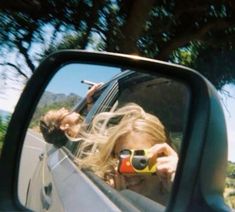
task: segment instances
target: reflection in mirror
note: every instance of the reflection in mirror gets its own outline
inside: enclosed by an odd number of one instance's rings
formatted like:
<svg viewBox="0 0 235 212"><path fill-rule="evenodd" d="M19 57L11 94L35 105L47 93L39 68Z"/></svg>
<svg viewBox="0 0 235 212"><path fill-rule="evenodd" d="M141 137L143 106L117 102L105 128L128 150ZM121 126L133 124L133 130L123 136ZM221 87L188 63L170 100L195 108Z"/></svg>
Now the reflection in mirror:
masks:
<svg viewBox="0 0 235 212"><path fill-rule="evenodd" d="M161 76L155 76L134 72L127 77L120 79L116 82L116 95L112 108L107 112L97 114L93 126L88 136L79 149L77 163L81 167L92 171L110 185L118 190L122 191L128 189L137 193L145 196L165 206L169 198L178 160L178 154L182 140L187 117L190 95L188 87L178 81ZM92 145L94 147L92 152L88 147ZM106 105L105 108L111 108Z"/></svg>
<svg viewBox="0 0 235 212"><path fill-rule="evenodd" d="M62 197L69 194L65 193L66 182L76 191L77 182L66 177L74 173L80 174L73 168L77 166L83 170L89 170L103 179L105 183L121 192L130 190L166 206L169 197L177 165L180 148L182 142L188 116L190 97L190 90L186 84L162 75L154 76L122 68L97 65L79 64L74 63L62 67L52 79L48 85L37 106L27 132L21 160L19 180L19 195L21 203L34 210L38 211L48 209L62 212L65 203ZM73 194L71 201L82 195L82 193Z"/></svg>
<svg viewBox="0 0 235 212"><path fill-rule="evenodd" d="M50 81L37 106L27 132L25 139L20 166L18 189L19 198L21 203L24 205L28 204L29 208L33 209L36 204L40 208L41 203L39 202L40 196L39 192L29 193L30 187L41 190L46 184L48 179L47 179L50 174L48 174L45 165L46 161L45 157L47 152L45 139L42 136L39 125L41 117L53 110L57 111L62 108L71 112L75 107L77 110L81 110L83 116L86 112L86 104L82 104L82 101L88 92L90 85L82 82L82 80L87 80L94 83L104 83L111 79L112 77L120 72L120 68L97 66L98 65L78 64L68 64L60 69ZM29 202L29 198L35 198L30 201L34 202L31 207ZM33 187L37 185L39 186L37 188ZM33 194L33 197L29 196Z"/></svg>

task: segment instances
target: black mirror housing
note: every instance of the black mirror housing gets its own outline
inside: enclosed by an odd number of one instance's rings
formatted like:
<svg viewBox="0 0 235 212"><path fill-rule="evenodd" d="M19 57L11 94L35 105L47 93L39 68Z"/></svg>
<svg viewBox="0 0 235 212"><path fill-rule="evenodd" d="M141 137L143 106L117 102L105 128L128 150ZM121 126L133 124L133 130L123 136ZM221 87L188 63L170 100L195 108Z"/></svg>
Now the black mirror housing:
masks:
<svg viewBox="0 0 235 212"><path fill-rule="evenodd" d="M0 209L9 208L21 208L16 196L17 192L17 180L20 157L26 131L36 106L46 86L58 69L65 64L73 63L73 62L102 64L110 66L126 67L154 75L161 74L181 81L187 83L191 90L191 98L189 116L180 155L176 176L167 210L172 211L182 211L215 210L219 211L228 210L223 198L223 193L227 160L227 138L225 121L223 111L215 88L207 79L197 72L189 68L160 61L134 56L120 54L110 53L91 52L74 50L66 50L56 52L48 57L41 63L28 83L17 105L9 125L2 152L0 164L1 169L0 178L2 179L0 183L0 196L6 199L11 197L12 202L0 204Z"/></svg>

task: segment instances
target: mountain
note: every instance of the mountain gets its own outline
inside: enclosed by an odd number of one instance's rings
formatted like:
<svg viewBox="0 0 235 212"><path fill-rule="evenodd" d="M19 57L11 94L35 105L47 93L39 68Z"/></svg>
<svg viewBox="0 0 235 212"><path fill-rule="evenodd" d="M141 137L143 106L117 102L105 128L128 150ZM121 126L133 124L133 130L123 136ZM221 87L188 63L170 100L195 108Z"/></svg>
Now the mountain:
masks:
<svg viewBox="0 0 235 212"><path fill-rule="evenodd" d="M69 102L75 103L75 104L79 102L82 98L82 97L77 95L73 93L68 94L70 95L61 94L57 94L50 92L46 91L41 98L39 103L38 106L39 107L41 108L44 107L54 104Z"/></svg>
<svg viewBox="0 0 235 212"><path fill-rule="evenodd" d="M44 115L45 115L48 110L54 109L58 109L64 107L68 109L71 109L81 101L82 97L77 95L73 93L68 94L70 95L62 94L58 93L58 94L46 91L41 98L35 111L32 119L30 125L31 128L35 128L33 127L38 126L40 118Z"/></svg>

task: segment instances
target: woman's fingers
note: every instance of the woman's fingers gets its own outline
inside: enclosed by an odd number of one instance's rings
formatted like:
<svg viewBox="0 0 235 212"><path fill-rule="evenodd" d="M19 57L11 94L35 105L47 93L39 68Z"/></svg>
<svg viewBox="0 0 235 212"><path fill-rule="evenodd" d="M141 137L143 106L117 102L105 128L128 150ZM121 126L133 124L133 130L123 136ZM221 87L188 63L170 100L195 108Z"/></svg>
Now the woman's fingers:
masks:
<svg viewBox="0 0 235 212"><path fill-rule="evenodd" d="M154 156L160 157L163 156L173 155L177 155L177 153L166 143L162 143L160 144L156 144L149 149L149 153L153 155Z"/></svg>
<svg viewBox="0 0 235 212"><path fill-rule="evenodd" d="M176 170L177 165L178 161L178 158L177 158L173 156L169 156L165 157L161 157L156 159L157 167L157 171L161 173L162 172L166 172L170 174L174 173Z"/></svg>
<svg viewBox="0 0 235 212"><path fill-rule="evenodd" d="M118 190L122 190L126 188L125 180L123 176L120 174L119 174L117 166L113 171L113 172L108 174L108 175L105 176L105 180L109 185Z"/></svg>
<svg viewBox="0 0 235 212"><path fill-rule="evenodd" d="M173 181L173 177L177 167L178 161L178 156L174 149L170 147L167 143L163 143L161 144L157 144L150 148L149 150L150 156L156 158L157 175L158 175L165 181Z"/></svg>
<svg viewBox="0 0 235 212"><path fill-rule="evenodd" d="M92 98L94 94L103 84L104 83L98 83L94 85L88 90L86 97L87 101L87 103L91 103L93 100L93 98Z"/></svg>
<svg viewBox="0 0 235 212"><path fill-rule="evenodd" d="M126 188L125 180L123 176L117 172L116 172L114 176L115 189L116 188L118 190L122 190Z"/></svg>

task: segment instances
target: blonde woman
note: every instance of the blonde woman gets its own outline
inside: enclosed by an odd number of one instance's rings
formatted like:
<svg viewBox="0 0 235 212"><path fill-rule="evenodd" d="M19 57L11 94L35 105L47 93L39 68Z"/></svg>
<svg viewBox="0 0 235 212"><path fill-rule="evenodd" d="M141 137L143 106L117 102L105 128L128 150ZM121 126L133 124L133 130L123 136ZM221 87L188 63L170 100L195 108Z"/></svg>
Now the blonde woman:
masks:
<svg viewBox="0 0 235 212"><path fill-rule="evenodd" d="M178 156L174 149L171 146L171 141L169 138L163 125L157 117L145 112L141 107L135 104L129 104L113 112L106 112L98 114L94 119L91 131L84 139L84 143L79 151L77 159L77 163L80 168L87 169L92 171L104 180L110 185L119 190L126 189L130 189L162 204L166 204L176 169L178 160ZM123 149L141 150L146 149L148 153L148 157L153 158L156 164L156 175L136 174L120 174L118 171L119 154Z"/></svg>

